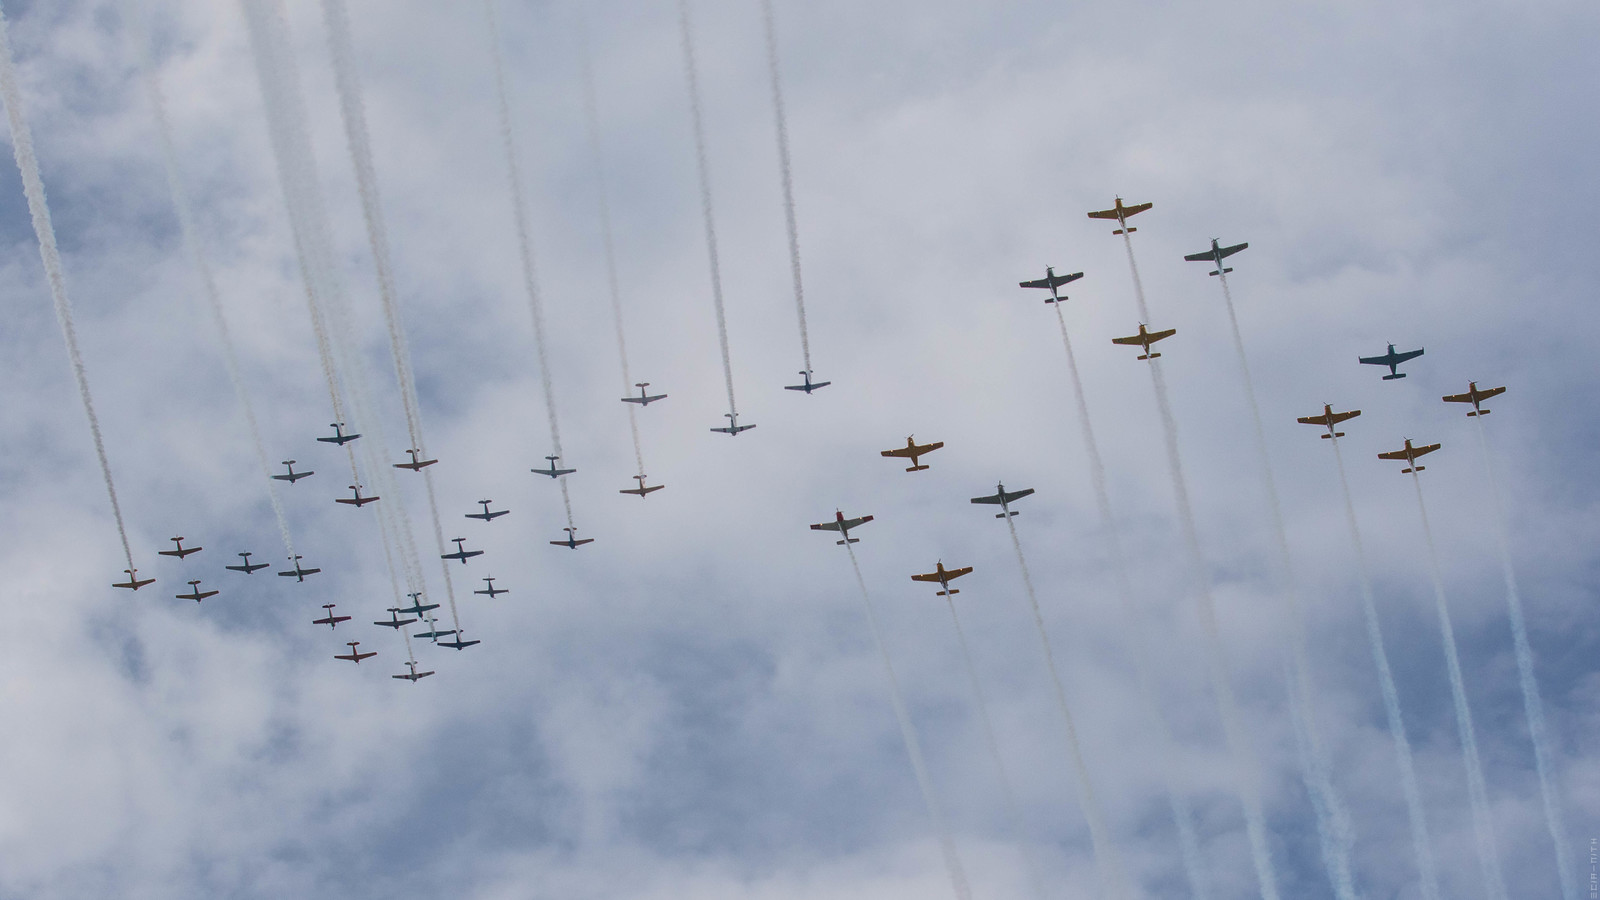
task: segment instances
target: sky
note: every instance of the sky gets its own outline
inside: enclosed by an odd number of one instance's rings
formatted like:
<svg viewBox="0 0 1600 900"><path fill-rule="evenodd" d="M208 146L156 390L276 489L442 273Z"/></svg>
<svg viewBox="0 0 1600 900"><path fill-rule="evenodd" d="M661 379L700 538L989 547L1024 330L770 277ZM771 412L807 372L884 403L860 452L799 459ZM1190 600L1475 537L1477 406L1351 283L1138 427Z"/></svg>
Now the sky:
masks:
<svg viewBox="0 0 1600 900"><path fill-rule="evenodd" d="M4 3L20 84L62 253L78 338L143 590L113 590L125 563L14 166L0 168L0 593L11 640L0 659L0 898L388 897L396 892L481 898L954 897L931 816L913 773L850 556L809 528L835 514L874 516L853 546L937 803L975 899L1106 897L1068 740L1006 526L968 499L1031 486L1015 521L1090 781L1136 897L1195 897L1169 809L1169 786L1190 806L1200 851L1200 890L1208 898L1261 897L1237 784L1261 796L1268 852L1283 897L1335 898L1285 680L1302 605L1314 728L1351 827L1347 849L1355 897L1424 898L1330 443L1293 419L1332 408L1362 410L1340 442L1445 897L1486 897L1421 518L1411 478L1375 456L1410 440L1442 444L1420 476L1485 775L1495 851L1512 897L1561 897L1508 621L1497 515L1476 430L1482 424L1548 721L1549 778L1565 822L1568 888L1586 890L1600 831L1594 212L1600 68L1592 49L1600 11L1566 0L1520 4L774 2L813 369L822 391L783 391L801 367L770 86L758 0L693 0L693 23L728 341L741 425L736 438L707 430L727 412L676 7L672 0L497 3L510 114L543 310L550 382L542 383L499 129L491 41L480 5L345 0L443 536L485 552L449 564L465 635L483 643L458 652L414 638L416 684L391 677L408 649L391 630L369 625L397 603L378 506L406 519L432 601L446 593L422 476L392 469L379 502L359 509L331 501L348 493L349 462L316 441L333 419L242 4ZM338 327L345 382L362 381L376 458L402 461L407 441L397 385L319 2L285 0L292 61L327 219L328 284L337 283L349 320ZM1131 239L1155 328L1227 676L1248 753L1231 753L1208 674L1208 641L1178 514L1149 367L1111 340L1141 324L1122 240L1084 214L1120 198L1152 203ZM142 86L149 38L181 172L269 460L318 474L278 489L305 583L270 575L285 559L262 473L168 188L155 118ZM1138 606L1131 618L1120 602L1053 308L1016 286L1047 267L1084 274L1064 308ZM581 99L586 28L632 378L669 397L636 412L645 473L666 488L641 500L606 283L595 161ZM1183 258L1212 240L1249 243L1229 278L1285 522L1292 575L1284 575L1219 281ZM945 600L907 577L937 562L974 568L953 599L1017 799L1011 816ZM556 401L577 550L548 543L564 534L561 490L528 470L552 453L545 388ZM1474 382L1507 388L1480 424L1439 399ZM1356 362L1394 343L1427 349L1400 381ZM878 453L915 437L945 444L916 473ZM222 568L245 550L274 567L248 577ZM354 618L332 630L311 624L325 603ZM358 665L332 658L349 640L379 655ZM465 519L482 498L511 513L490 523ZM182 534L200 553L179 560L155 555ZM196 578L220 594L199 603L174 597ZM1143 659L1169 745L1136 674Z"/></svg>

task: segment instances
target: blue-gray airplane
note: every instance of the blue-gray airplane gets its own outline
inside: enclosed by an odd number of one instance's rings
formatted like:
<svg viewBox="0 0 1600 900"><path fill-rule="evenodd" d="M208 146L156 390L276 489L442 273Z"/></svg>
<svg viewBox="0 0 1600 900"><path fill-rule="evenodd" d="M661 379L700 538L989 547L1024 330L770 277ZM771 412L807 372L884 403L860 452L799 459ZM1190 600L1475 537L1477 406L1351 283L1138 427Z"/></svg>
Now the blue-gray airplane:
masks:
<svg viewBox="0 0 1600 900"><path fill-rule="evenodd" d="M1394 343L1389 343L1387 354L1377 357L1359 358L1359 363L1364 364L1386 366L1390 368L1390 375L1383 376L1383 380L1393 380L1407 377L1405 373L1398 373L1396 368L1400 363L1424 354L1424 349L1420 348L1414 351L1396 352Z"/></svg>
<svg viewBox="0 0 1600 900"><path fill-rule="evenodd" d="M567 539L550 541L551 545L564 546L575 550L578 546L592 542L595 539L577 539L575 535L576 531L575 527L568 526L562 529L568 533Z"/></svg>
<svg viewBox="0 0 1600 900"><path fill-rule="evenodd" d="M549 462L549 467L545 469L540 469L536 468L529 470L534 473L556 478L563 475L575 473L576 469L570 468L558 468L556 464L560 460L560 456L556 455L549 455L545 457Z"/></svg>
<svg viewBox="0 0 1600 900"><path fill-rule="evenodd" d="M486 583L486 589L474 591L473 594L485 595L492 598L496 595L509 592L509 589L496 588L493 583L495 578L491 576L483 579Z"/></svg>
<svg viewBox="0 0 1600 900"><path fill-rule="evenodd" d="M1057 288L1085 276L1080 272L1059 276L1055 274L1052 267L1047 267L1047 273L1046 278L1018 283L1020 287L1027 288L1049 289L1051 296L1043 301L1047 303L1056 303L1069 298L1058 293Z"/></svg>
<svg viewBox="0 0 1600 900"><path fill-rule="evenodd" d="M457 544L457 551L441 555L441 558L447 560L458 560L464 564L466 563L467 559L475 556L482 555L484 551L479 550L467 551L464 547L464 538L451 539Z"/></svg>
<svg viewBox="0 0 1600 900"><path fill-rule="evenodd" d="M301 478L308 477L315 474L314 471L295 472L292 467L296 460L286 460L282 462L287 468L287 474L274 475L268 476L274 480L285 481L292 484Z"/></svg>
<svg viewBox="0 0 1600 900"><path fill-rule="evenodd" d="M334 427L335 433L333 437L321 437L316 439L317 441L337 444L341 446L362 436L359 434L349 434L347 435L342 432L343 423L330 423L330 427Z"/></svg>
<svg viewBox="0 0 1600 900"><path fill-rule="evenodd" d="M731 420L729 426L711 428L710 430L714 432L724 433L735 436L739 433L757 427L753 424L740 426L737 422L737 413L731 412L723 415ZM813 387L820 386L815 384Z"/></svg>
<svg viewBox="0 0 1600 900"><path fill-rule="evenodd" d="M486 522L491 522L494 518L507 514L509 510L490 511L489 506L492 500L479 500L479 504L483 506L483 512L465 514L465 517L480 519Z"/></svg>
<svg viewBox="0 0 1600 900"><path fill-rule="evenodd" d="M812 370L802 370L797 373L803 376L804 383L800 385L785 386L785 390L803 391L809 395L813 391L829 385L831 381L825 381L813 383L811 379L812 374Z"/></svg>
<svg viewBox="0 0 1600 900"><path fill-rule="evenodd" d="M292 570L286 571L280 571L277 575L287 577L296 577L298 582L304 582L305 576L322 572L321 568L302 568L299 561L303 558L299 555L295 555L291 557L293 566Z"/></svg>
<svg viewBox="0 0 1600 900"><path fill-rule="evenodd" d="M1000 505L1003 513L996 514L995 518L1006 518L1015 516L1019 513L1009 509L1009 504L1023 497L1033 494L1035 489L1024 489L1017 491L1007 492L1002 484L997 484L997 491L995 495L973 498L969 501L975 504Z"/></svg>
<svg viewBox="0 0 1600 900"><path fill-rule="evenodd" d="M640 396L636 397L627 397L621 398L621 402L634 403L642 406L646 406L650 403L665 398L667 394L651 395L647 395L646 390L649 384L648 382L634 384L640 391Z"/></svg>
<svg viewBox="0 0 1600 900"><path fill-rule="evenodd" d="M1220 246L1218 239L1213 238L1211 250L1195 254L1185 255L1184 260L1189 261L1213 262L1217 269L1209 273L1213 276L1224 275L1234 270L1222 266L1222 259L1248 248L1248 243L1242 243L1225 248Z"/></svg>
<svg viewBox="0 0 1600 900"><path fill-rule="evenodd" d="M248 575L258 570L268 568L270 564L264 563L251 564L250 560L251 552L240 552L238 555L242 557L242 563L239 565L228 565L223 568L228 570L241 572Z"/></svg>

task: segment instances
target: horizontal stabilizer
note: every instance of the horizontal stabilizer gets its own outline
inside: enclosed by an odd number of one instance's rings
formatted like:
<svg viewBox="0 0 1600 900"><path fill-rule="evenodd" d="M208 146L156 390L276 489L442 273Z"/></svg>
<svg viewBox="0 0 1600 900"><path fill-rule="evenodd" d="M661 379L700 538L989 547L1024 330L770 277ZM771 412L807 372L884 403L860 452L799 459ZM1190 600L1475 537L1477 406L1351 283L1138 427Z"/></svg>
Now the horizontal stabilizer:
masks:
<svg viewBox="0 0 1600 900"><path fill-rule="evenodd" d="M923 465L918 465L908 468L904 471L910 472L915 471L926 470L930 468L930 466L925 464Z"/></svg>
<svg viewBox="0 0 1600 900"><path fill-rule="evenodd" d="M960 592L959 589L953 589L946 591L942 591L936 592L936 596L947 596L955 594Z"/></svg>
<svg viewBox="0 0 1600 900"><path fill-rule="evenodd" d="M1393 374L1382 376L1382 380L1393 380L1407 377L1407 373L1397 373Z"/></svg>
<svg viewBox="0 0 1600 900"><path fill-rule="evenodd" d="M1222 274L1230 273L1234 271L1234 269L1230 267L1224 268L1219 271L1213 271L1208 274L1215 276Z"/></svg>
<svg viewBox="0 0 1600 900"><path fill-rule="evenodd" d="M1137 231L1137 228L1129 227L1125 231L1121 229L1115 230L1112 233L1115 235L1121 235L1125 233L1129 233L1130 234Z"/></svg>

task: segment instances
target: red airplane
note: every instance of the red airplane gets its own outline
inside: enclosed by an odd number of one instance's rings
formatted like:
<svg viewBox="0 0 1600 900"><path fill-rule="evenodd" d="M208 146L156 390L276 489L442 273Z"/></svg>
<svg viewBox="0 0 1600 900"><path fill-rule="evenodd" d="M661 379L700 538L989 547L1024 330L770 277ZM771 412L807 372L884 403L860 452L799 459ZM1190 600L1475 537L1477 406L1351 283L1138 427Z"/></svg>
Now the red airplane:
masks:
<svg viewBox="0 0 1600 900"><path fill-rule="evenodd" d="M154 583L155 579L145 579L141 580L136 578L136 569L123 570L129 575L129 581L121 583L113 583L113 587L120 588L124 588L136 591L139 588Z"/></svg>
<svg viewBox="0 0 1600 900"><path fill-rule="evenodd" d="M873 520L873 516L869 515L857 518L846 519L840 511L836 510L836 517L834 521L810 525L811 530L827 530L840 532L843 539L836 542L839 546L859 542L859 539L847 537L849 530L862 524Z"/></svg>
<svg viewBox="0 0 1600 900"><path fill-rule="evenodd" d="M333 658L343 660L348 660L358 664L363 659L370 658L378 654L376 651L372 651L363 653L357 650L360 641L346 642L352 651L348 654L336 654Z"/></svg>

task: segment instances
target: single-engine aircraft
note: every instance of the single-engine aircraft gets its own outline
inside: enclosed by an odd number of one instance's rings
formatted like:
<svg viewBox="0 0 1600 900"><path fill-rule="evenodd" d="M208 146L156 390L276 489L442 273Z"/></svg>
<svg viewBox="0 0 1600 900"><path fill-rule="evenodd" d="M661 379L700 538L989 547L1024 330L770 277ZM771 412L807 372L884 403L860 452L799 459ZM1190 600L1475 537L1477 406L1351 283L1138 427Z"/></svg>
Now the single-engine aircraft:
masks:
<svg viewBox="0 0 1600 900"><path fill-rule="evenodd" d="M177 599L187 599L199 602L209 597L217 595L220 592L216 590L204 591L199 591L200 580L192 580L187 582L192 588L191 592L187 594L181 594L175 595Z"/></svg>
<svg viewBox="0 0 1600 900"><path fill-rule="evenodd" d="M377 620L374 624L398 629L406 625L414 623L417 620L413 618L403 619L399 618L400 608L389 608L387 611L391 612L391 620L387 621Z"/></svg>
<svg viewBox="0 0 1600 900"><path fill-rule="evenodd" d="M1506 388L1502 386L1485 390L1478 389L1475 381L1469 383L1469 391L1461 394L1449 395L1442 398L1445 402L1458 402L1462 403L1471 402L1474 411L1467 413L1467 417L1475 417L1488 414L1492 411L1480 407L1481 402L1504 392Z"/></svg>
<svg viewBox="0 0 1600 900"><path fill-rule="evenodd" d="M360 641L346 642L351 649L350 654L334 655L334 659L347 660L358 663L363 659L370 658L377 655L377 651L371 651L363 653L357 650Z"/></svg>
<svg viewBox="0 0 1600 900"><path fill-rule="evenodd" d="M579 546L593 541L595 539L576 539L575 534L576 530L575 527L568 526L562 529L568 533L567 539L550 541L551 545L564 546L575 550Z"/></svg>
<svg viewBox="0 0 1600 900"><path fill-rule="evenodd" d="M432 671L417 672L418 663L412 659L405 664L409 667L409 673L393 675L392 678L407 680L414 683L422 678L436 673Z"/></svg>
<svg viewBox="0 0 1600 900"><path fill-rule="evenodd" d="M1184 256L1185 261L1193 261L1212 262L1217 268L1208 274L1214 276L1225 275L1234 269L1222 266L1222 259L1248 248L1248 242L1228 247L1220 247L1218 239L1213 238L1211 250Z"/></svg>
<svg viewBox="0 0 1600 900"><path fill-rule="evenodd" d="M483 507L483 511L479 513L473 513L465 514L465 517L479 519L488 522L499 516L507 514L509 510L492 511L488 508L492 500L480 500L479 502Z"/></svg>
<svg viewBox="0 0 1600 900"><path fill-rule="evenodd" d="M1052 267L1047 267L1047 273L1046 278L1018 283L1020 287L1046 289L1050 290L1050 297L1043 302L1050 303L1057 303L1068 298L1064 295L1058 294L1057 287L1084 277L1084 273L1080 272L1059 276L1055 274Z"/></svg>
<svg viewBox="0 0 1600 900"><path fill-rule="evenodd" d="M1034 493L1034 489L1029 488L1011 492L1007 492L1002 484L997 484L997 494L988 496L972 498L970 502L976 504L1000 505L1003 512L994 516L998 518L1005 518L1014 516L1019 513L1009 510L1009 504L1021 498Z"/></svg>
<svg viewBox="0 0 1600 900"><path fill-rule="evenodd" d="M438 459L429 459L425 460L419 459L420 450L416 449L411 449L406 451L411 457L411 461L406 463L393 464L393 467L411 470L415 472L420 472L422 468L436 463Z"/></svg>
<svg viewBox="0 0 1600 900"><path fill-rule="evenodd" d="M665 398L667 394L653 395L647 395L646 390L649 384L649 382L637 383L634 386L640 389L640 397L627 397L621 398L622 402L635 403L641 406L646 406L650 403Z"/></svg>
<svg viewBox="0 0 1600 900"><path fill-rule="evenodd" d="M1150 345L1175 334L1176 329L1171 329L1155 332L1148 332L1145 323L1140 323L1138 334L1132 336L1122 337L1112 339L1112 343L1122 345L1139 346L1143 348L1144 354L1136 358L1141 360L1158 358L1162 355L1158 352L1151 352Z"/></svg>
<svg viewBox="0 0 1600 900"><path fill-rule="evenodd" d="M479 639L468 640L458 633L454 641L440 641L436 642L437 646L447 647L459 650L475 645L481 642Z"/></svg>
<svg viewBox="0 0 1600 900"><path fill-rule="evenodd" d="M278 576L289 576L296 577L298 582L304 582L305 576L322 572L320 568L303 569L298 561L303 558L299 555L295 555L291 557L293 565L293 569L289 571L279 571Z"/></svg>
<svg viewBox="0 0 1600 900"><path fill-rule="evenodd" d="M439 637L446 637L457 633L455 630L439 630L436 625L437 619L430 615L423 618L429 627L428 631L415 633L412 637L425 638L431 639L436 644Z"/></svg>
<svg viewBox="0 0 1600 900"><path fill-rule="evenodd" d="M935 573L915 574L910 577L914 581L938 583L943 590L936 592L936 596L949 596L961 591L949 587L949 581L974 571L972 567L963 567L947 571L940 560L936 565Z"/></svg>
<svg viewBox="0 0 1600 900"><path fill-rule="evenodd" d="M906 447L893 449L879 452L881 456L889 458L909 458L913 465L904 471L910 472L929 469L928 465L918 465L918 458L944 446L943 441L920 445L914 443L914 436L908 436Z"/></svg>
<svg viewBox="0 0 1600 900"><path fill-rule="evenodd" d="M264 563L258 563L254 564L250 563L251 552L241 552L236 555L242 556L242 563L239 565L229 565L224 567L225 569L244 573L245 574L251 574L255 571L268 568L270 564Z"/></svg>
<svg viewBox="0 0 1600 900"><path fill-rule="evenodd" d="M549 467L545 469L540 469L536 468L529 470L534 473L545 475L554 478L564 475L573 473L577 470L571 468L565 469L557 468L556 463L559 461L560 457L556 455L550 455L545 457L549 462Z"/></svg>
<svg viewBox="0 0 1600 900"><path fill-rule="evenodd" d="M177 549L158 551L158 555L172 556L181 559L192 553L201 551L204 548L198 547L192 547L186 548L182 546L182 542L185 538L181 536L170 538L175 544Z"/></svg>
<svg viewBox="0 0 1600 900"><path fill-rule="evenodd" d="M1389 375L1383 376L1382 380L1393 380L1407 377L1405 373L1398 373L1396 368L1400 363L1424 354L1424 349L1420 348L1414 351L1396 352L1394 343L1390 343L1386 354L1377 357L1359 358L1361 364L1377 365L1389 367L1391 371Z"/></svg>
<svg viewBox="0 0 1600 900"><path fill-rule="evenodd" d="M336 616L333 612L336 604L331 603L322 605L327 612L324 617L312 621L312 624L326 624L335 629L339 622L349 621L351 617L347 615L343 616Z"/></svg>
<svg viewBox="0 0 1600 900"><path fill-rule="evenodd" d="M1409 464L1407 468L1402 469L1402 474L1424 471L1426 467L1416 464L1416 458L1439 449L1441 445L1437 443L1420 447L1414 447L1410 439L1406 439L1402 450L1379 453L1377 458L1391 460L1404 460Z"/></svg>
<svg viewBox="0 0 1600 900"><path fill-rule="evenodd" d="M342 504L352 505L359 508L365 504L382 499L376 495L365 497L360 494L361 488L359 484L348 486L354 491L354 498L336 498L334 502Z"/></svg>
<svg viewBox="0 0 1600 900"><path fill-rule="evenodd" d="M1297 423L1319 425L1326 427L1327 432L1319 437L1326 439L1330 439L1344 436L1344 432L1335 431L1334 426L1339 422L1359 416L1362 412L1358 410L1337 413L1333 412L1330 404L1325 404L1324 414L1297 418Z"/></svg>
<svg viewBox="0 0 1600 900"><path fill-rule="evenodd" d="M810 525L811 530L838 531L843 539L836 542L837 545L845 545L849 543L858 543L859 538L849 538L849 530L867 522L872 521L874 517L870 515L848 519L843 515L842 511L836 510L836 517L834 521Z"/></svg>
<svg viewBox="0 0 1600 900"><path fill-rule="evenodd" d="M136 591L141 587L154 583L155 579L151 578L141 580L136 578L136 569L128 569L124 570L129 576L129 581L121 583L113 583L112 586L118 588L124 588Z"/></svg>
<svg viewBox="0 0 1600 900"><path fill-rule="evenodd" d="M1153 204L1148 202L1131 206L1124 206L1121 198L1117 196L1114 208L1106 210L1087 212L1088 217L1098 219L1112 219L1118 222L1119 228L1113 231L1114 235L1130 234L1136 231L1136 228L1128 227L1126 223L1127 218L1138 213L1152 208Z"/></svg>
<svg viewBox="0 0 1600 900"><path fill-rule="evenodd" d="M474 594L489 596L491 598L502 593L508 593L510 589L496 589L493 583L495 579L491 576L483 579L486 583L486 589L473 591Z"/></svg>
<svg viewBox="0 0 1600 900"><path fill-rule="evenodd" d="M396 612L411 615L418 615L439 608L439 604L424 604L421 599L422 592L412 592L407 595L412 601L412 606L393 610Z"/></svg>
<svg viewBox="0 0 1600 900"><path fill-rule="evenodd" d="M815 390L830 385L831 381L826 381L814 383L811 380L812 370L802 370L797 373L802 375L804 383L800 385L783 386L785 390L803 391L808 395Z"/></svg>
<svg viewBox="0 0 1600 900"><path fill-rule="evenodd" d="M272 479L283 481L290 483L295 483L298 479L315 475L314 471L295 472L292 467L296 460L287 460L282 462L287 468L287 474L275 475L268 476Z"/></svg>
<svg viewBox="0 0 1600 900"><path fill-rule="evenodd" d="M709 429L714 432L718 432L736 436L739 433L757 427L753 424L741 426L737 424L737 414L731 412L723 415L730 419L730 425L726 427L719 427Z"/></svg>
<svg viewBox="0 0 1600 900"><path fill-rule="evenodd" d="M660 484L648 487L645 483L646 475L640 475L630 476L639 482L638 488L619 489L619 493L631 494L639 496L643 498L649 493L666 487Z"/></svg>
<svg viewBox="0 0 1600 900"><path fill-rule="evenodd" d="M362 436L359 434L351 434L347 435L342 432L343 423L330 423L330 427L334 427L335 433L333 437L320 437L315 440L322 442L333 443L341 446Z"/></svg>
<svg viewBox="0 0 1600 900"><path fill-rule="evenodd" d="M458 560L465 564L467 559L478 555L482 555L484 551L478 550L470 551L464 550L464 542L465 538L457 538L452 541L458 545L457 551L441 555L441 558L447 560Z"/></svg>

